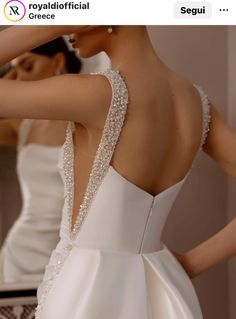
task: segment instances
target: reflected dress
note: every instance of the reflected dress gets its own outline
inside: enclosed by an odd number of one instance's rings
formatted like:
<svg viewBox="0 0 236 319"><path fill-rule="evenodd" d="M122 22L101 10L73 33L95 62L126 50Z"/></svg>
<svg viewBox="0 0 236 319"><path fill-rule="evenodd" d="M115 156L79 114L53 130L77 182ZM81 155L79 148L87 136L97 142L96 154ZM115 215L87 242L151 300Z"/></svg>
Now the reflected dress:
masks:
<svg viewBox="0 0 236 319"><path fill-rule="evenodd" d="M41 281L44 273L52 251L56 246L59 240L59 232L63 206L64 198L64 192L63 183L58 166L58 160L61 148L32 143L26 143L34 120L26 119L21 122L19 129L17 160L17 174L20 186L22 198L22 208L20 214L7 235L0 253L0 282L5 283Z"/></svg>

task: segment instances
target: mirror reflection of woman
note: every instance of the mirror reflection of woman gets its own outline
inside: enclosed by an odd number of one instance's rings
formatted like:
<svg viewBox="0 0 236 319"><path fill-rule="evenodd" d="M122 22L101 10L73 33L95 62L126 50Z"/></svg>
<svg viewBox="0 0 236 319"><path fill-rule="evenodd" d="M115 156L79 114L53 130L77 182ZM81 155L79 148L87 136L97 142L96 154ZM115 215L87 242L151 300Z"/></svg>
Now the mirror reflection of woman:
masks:
<svg viewBox="0 0 236 319"><path fill-rule="evenodd" d="M21 190L23 206L19 216L10 230L1 250L0 263L0 283L15 283L40 280L52 251L59 239L59 230L64 197L63 185L58 167L58 159L65 136L66 122L62 121L20 119L0 119L0 145L16 145L18 150L17 157L17 173ZM76 56L74 52L69 50L63 38L58 38L48 44L43 45L12 60L8 69L5 65L3 78L21 81L35 81L44 79L69 72L78 73L81 66L80 60Z"/></svg>
<svg viewBox="0 0 236 319"><path fill-rule="evenodd" d="M59 243L53 252L42 283L38 290L39 303L35 319L64 318L82 319L170 319L202 319L199 302L188 274L190 269L184 268L175 256L161 242L162 231L168 214L200 151L204 151L221 165L227 174L236 176L236 137L236 133L230 129L202 90L168 68L160 59L153 48L145 26L51 26L13 28L0 33L0 46L5 48L0 53L0 63L5 63L19 53L64 34L69 34L74 48L78 48L82 57L89 57L102 51L108 53L113 67L96 75L64 75L36 82L13 84L5 80L0 81L0 115L8 117L25 117L69 120L63 152L62 163L66 194ZM197 249L193 257L187 264L192 267L197 258L197 266L194 270L195 275L236 254L236 224L234 220L204 248L204 255ZM222 241L230 243L222 250ZM7 94L13 90L14 96Z"/></svg>

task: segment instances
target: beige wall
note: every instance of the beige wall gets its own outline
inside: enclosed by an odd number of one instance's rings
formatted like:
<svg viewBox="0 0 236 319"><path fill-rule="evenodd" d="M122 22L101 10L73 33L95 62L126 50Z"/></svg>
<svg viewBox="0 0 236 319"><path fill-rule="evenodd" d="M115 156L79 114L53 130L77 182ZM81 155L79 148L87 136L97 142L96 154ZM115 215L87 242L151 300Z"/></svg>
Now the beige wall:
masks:
<svg viewBox="0 0 236 319"><path fill-rule="evenodd" d="M228 119L231 126L236 130L236 27L228 27L228 41L229 39L228 48L229 48L228 53L229 62L228 69L228 98L229 96L228 103ZM236 306L235 302L236 290L236 257L229 264L229 280L230 302L230 319L236 319ZM235 201L236 195L236 190L235 181L229 177L228 182L228 215L229 221L236 216L236 205Z"/></svg>
<svg viewBox="0 0 236 319"><path fill-rule="evenodd" d="M154 45L158 53L167 64L178 72L184 75L192 81L201 85L224 117L227 113L227 27L209 26L211 27L188 26L158 27L154 26L149 28ZM196 163L194 168L174 206L165 230L164 239L169 246L177 250L185 250L206 239L224 225L227 219L227 179L225 175L217 165L207 156L202 154ZM204 314L204 319L228 319L228 294L227 265L223 264L215 268L196 279L194 281Z"/></svg>

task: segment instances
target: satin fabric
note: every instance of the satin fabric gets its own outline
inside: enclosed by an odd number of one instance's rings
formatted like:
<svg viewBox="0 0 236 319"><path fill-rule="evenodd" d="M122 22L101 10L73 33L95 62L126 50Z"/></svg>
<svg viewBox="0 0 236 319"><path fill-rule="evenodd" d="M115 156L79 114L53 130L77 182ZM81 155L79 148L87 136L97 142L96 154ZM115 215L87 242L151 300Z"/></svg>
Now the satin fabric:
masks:
<svg viewBox="0 0 236 319"><path fill-rule="evenodd" d="M38 290L39 305L36 312L37 319L135 319L202 319L202 315L198 300L191 281L183 268L171 252L162 245L161 239L164 226L171 208L189 173L181 180L156 196L153 196L132 183L124 177L109 164L117 138L121 131L121 125L126 111L124 100L127 104L127 90L119 72L111 69L101 73L107 77L111 85L113 97L107 117L98 150L94 161L96 165L95 176L102 176L99 186L93 194L82 226L79 230L76 237L70 236L70 218L74 183L73 178L74 174L73 131L75 127L74 123L69 123L65 142L59 163L65 185L65 199L60 235L60 241L53 253L47 267L43 281ZM203 129L201 143L196 158L201 149L207 134L209 119L209 106L207 98L202 90L198 88L201 97L203 109ZM97 178L92 179L92 183L96 186Z"/></svg>
<svg viewBox="0 0 236 319"><path fill-rule="evenodd" d="M174 256L160 241L162 230L171 207L187 176L181 181L155 197L150 195L125 179L111 166L100 187L84 224L76 240L71 242L68 235L67 207L64 207L64 213L61 231L61 240L52 255L42 283L38 290L38 299L40 300L60 256L68 245L72 245L73 247L62 268L47 296L40 318L45 319L55 318L60 319L70 318L75 319L95 319L100 318L111 319L201 319L202 315L196 294L191 281L178 261Z"/></svg>

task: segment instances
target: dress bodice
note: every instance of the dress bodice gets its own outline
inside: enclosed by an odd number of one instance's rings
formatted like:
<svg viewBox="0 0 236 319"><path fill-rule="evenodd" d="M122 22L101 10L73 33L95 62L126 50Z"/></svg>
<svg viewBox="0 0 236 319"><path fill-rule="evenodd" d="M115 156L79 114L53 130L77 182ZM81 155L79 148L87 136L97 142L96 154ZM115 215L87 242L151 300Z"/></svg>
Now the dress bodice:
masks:
<svg viewBox="0 0 236 319"><path fill-rule="evenodd" d="M110 107L105 123L100 143L95 157L86 192L81 207L85 206L85 209L80 209L79 216L75 227L72 233L70 232L71 222L73 190L74 186L74 175L73 132L75 128L74 123L70 122L67 129L66 139L60 163L64 178L66 200L61 232L61 237L81 247L95 247L109 250L135 252L135 253L144 252L155 251L159 249L161 245L161 236L164 225L172 206L191 169L188 172L184 178L154 197L119 174L110 164L111 158L114 152L125 118L128 101L128 91L124 82L118 71L109 69L102 74L107 77L111 85L113 98ZM202 90L199 86L195 86L199 92L202 102L203 125L202 136L200 145L194 161L200 152L205 141L209 127L210 117L208 99Z"/></svg>
<svg viewBox="0 0 236 319"><path fill-rule="evenodd" d="M157 195L153 196L138 187L123 177L111 166L110 166L106 175L95 197L85 222L78 235L75 245L82 247L91 247L111 251L117 251L139 253L155 251L159 250L161 246L161 238L162 230L171 207L183 184L186 177L178 183Z"/></svg>
<svg viewBox="0 0 236 319"><path fill-rule="evenodd" d="M63 204L63 185L58 166L58 161L61 148L56 146L54 147L33 143L26 143L33 120L27 119L22 121L19 130L19 136L17 160L17 173L22 194L23 208L22 212L26 213L30 212L29 218L35 218L35 221L42 222L46 227L48 219L57 219L57 224L60 217L59 215L54 213L55 210L61 208Z"/></svg>

